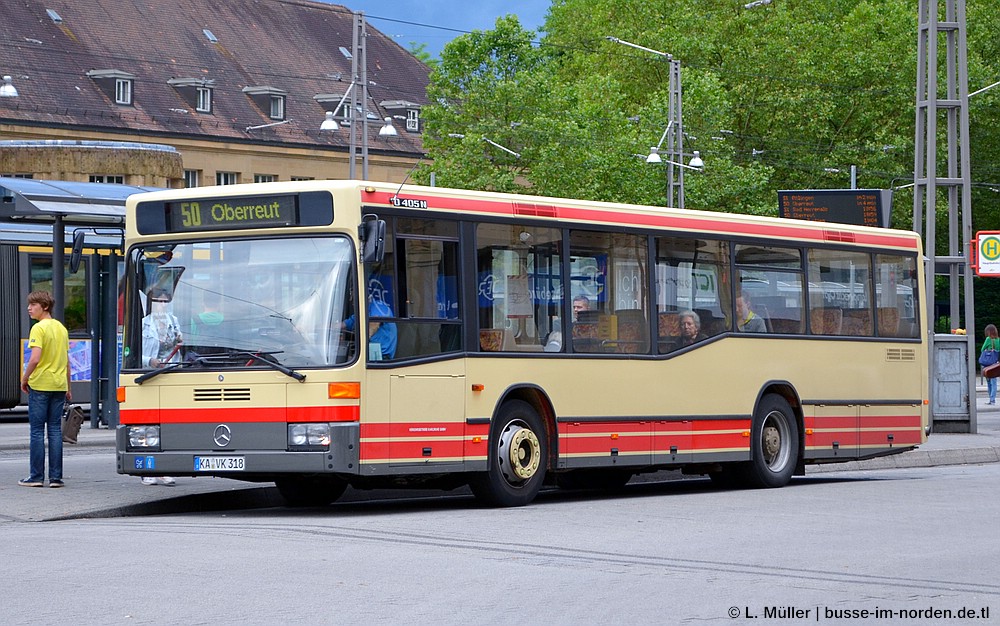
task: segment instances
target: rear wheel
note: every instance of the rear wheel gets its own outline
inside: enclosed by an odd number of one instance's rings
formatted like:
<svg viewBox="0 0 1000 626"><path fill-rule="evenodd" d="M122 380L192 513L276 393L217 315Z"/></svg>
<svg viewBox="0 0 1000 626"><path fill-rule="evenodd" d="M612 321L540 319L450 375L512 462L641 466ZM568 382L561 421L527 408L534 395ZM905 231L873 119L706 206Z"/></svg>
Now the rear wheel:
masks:
<svg viewBox="0 0 1000 626"><path fill-rule="evenodd" d="M347 481L336 476L315 475L282 478L275 481L276 487L288 506L293 507L315 507L326 506L338 499L344 492L348 485Z"/></svg>
<svg viewBox="0 0 1000 626"><path fill-rule="evenodd" d="M799 446L799 431L793 411L785 399L777 395L770 394L763 398L754 417L751 435L751 462L747 465L744 477L748 486L762 488L781 487L789 482L793 474L798 460Z"/></svg>
<svg viewBox="0 0 1000 626"><path fill-rule="evenodd" d="M477 498L488 505L507 507L526 505L534 499L541 487L545 477L547 466L547 437L543 422L536 412L528 403L518 400L513 400L505 403L500 410L489 437L488 471L472 478L470 485Z"/></svg>

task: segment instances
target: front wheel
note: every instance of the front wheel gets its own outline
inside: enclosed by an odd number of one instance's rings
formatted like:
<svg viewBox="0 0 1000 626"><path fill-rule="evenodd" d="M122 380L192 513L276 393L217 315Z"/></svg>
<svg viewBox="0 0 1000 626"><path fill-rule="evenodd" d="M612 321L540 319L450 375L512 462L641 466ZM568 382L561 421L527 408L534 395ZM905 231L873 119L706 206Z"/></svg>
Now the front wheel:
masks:
<svg viewBox="0 0 1000 626"><path fill-rule="evenodd" d="M744 477L749 487L764 488L780 487L788 484L794 472L798 460L799 446L799 431L793 411L785 399L777 395L770 394L763 398L754 416L751 434L751 459Z"/></svg>
<svg viewBox="0 0 1000 626"><path fill-rule="evenodd" d="M547 436L542 420L528 403L517 399L505 403L501 408L489 436L488 470L472 479L469 484L477 498L488 505L504 507L522 506L531 502L540 490L547 470Z"/></svg>

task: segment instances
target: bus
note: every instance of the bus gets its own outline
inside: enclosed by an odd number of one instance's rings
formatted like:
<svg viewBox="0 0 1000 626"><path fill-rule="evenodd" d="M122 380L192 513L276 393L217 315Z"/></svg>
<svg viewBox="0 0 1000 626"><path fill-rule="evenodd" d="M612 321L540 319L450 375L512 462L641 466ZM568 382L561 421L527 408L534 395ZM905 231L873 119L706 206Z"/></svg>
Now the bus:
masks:
<svg viewBox="0 0 1000 626"><path fill-rule="evenodd" d="M116 471L137 476L210 476L274 484L289 506L322 506L334 501L350 486L360 489L407 486L447 489L468 485L477 498L494 507L529 504L545 484L567 489L617 489L637 474L665 470L708 476L722 486L781 487L812 464L843 462L910 451L926 441L928 430L927 337L921 242L914 232L754 216L361 181L300 181L163 191L133 196L127 202L123 345ZM156 318L170 338L154 332Z"/></svg>

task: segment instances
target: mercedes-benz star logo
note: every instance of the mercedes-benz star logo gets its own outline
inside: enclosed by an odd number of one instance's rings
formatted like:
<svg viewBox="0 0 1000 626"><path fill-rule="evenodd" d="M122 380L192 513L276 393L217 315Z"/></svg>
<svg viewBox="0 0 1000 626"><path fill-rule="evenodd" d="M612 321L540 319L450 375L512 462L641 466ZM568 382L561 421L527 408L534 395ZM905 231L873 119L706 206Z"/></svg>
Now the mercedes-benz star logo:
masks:
<svg viewBox="0 0 1000 626"><path fill-rule="evenodd" d="M226 424L219 424L214 431L214 441L218 447L225 447L231 442L231 430Z"/></svg>

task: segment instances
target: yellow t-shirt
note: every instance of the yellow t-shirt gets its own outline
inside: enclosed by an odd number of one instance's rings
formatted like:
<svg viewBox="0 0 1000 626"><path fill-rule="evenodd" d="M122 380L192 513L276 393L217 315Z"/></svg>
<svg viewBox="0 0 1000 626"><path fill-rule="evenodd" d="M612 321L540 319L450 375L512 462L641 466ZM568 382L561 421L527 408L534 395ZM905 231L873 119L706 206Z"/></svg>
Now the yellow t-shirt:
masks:
<svg viewBox="0 0 1000 626"><path fill-rule="evenodd" d="M65 327L57 319L48 318L39 321L31 327L28 344L29 350L36 348L41 348L41 359L29 378L28 384L31 389L39 391L67 391L68 349L68 333Z"/></svg>

